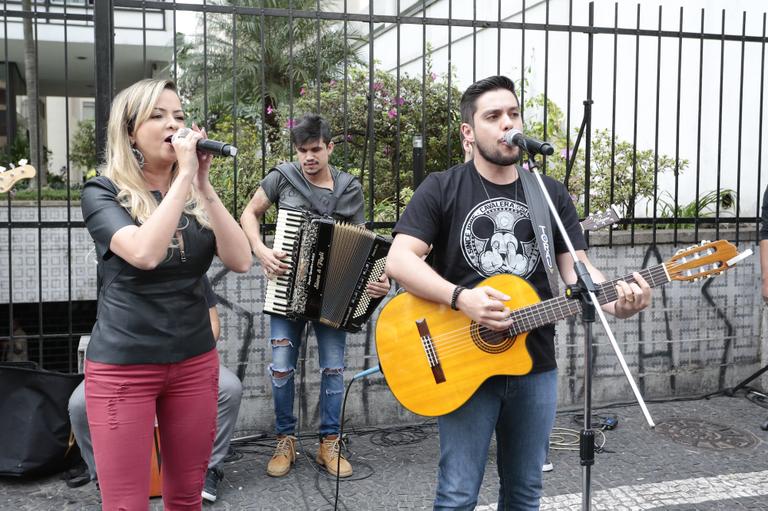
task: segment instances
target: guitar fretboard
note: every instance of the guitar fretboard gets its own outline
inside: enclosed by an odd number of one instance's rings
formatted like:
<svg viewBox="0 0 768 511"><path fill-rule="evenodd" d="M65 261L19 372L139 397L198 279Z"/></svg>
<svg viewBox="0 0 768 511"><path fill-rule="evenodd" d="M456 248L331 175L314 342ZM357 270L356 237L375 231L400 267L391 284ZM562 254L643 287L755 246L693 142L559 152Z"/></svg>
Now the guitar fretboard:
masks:
<svg viewBox="0 0 768 511"><path fill-rule="evenodd" d="M515 310L510 314L510 318L514 320L513 326L509 329L510 335L514 336L577 314L581 312L581 306L579 301L561 296ZM634 275L630 274L623 277L596 284L597 290L597 297L599 305L611 302L617 299L618 295L615 288L617 282L622 280L628 283L635 283ZM670 282L664 263L638 272L648 283L652 287L660 286Z"/></svg>

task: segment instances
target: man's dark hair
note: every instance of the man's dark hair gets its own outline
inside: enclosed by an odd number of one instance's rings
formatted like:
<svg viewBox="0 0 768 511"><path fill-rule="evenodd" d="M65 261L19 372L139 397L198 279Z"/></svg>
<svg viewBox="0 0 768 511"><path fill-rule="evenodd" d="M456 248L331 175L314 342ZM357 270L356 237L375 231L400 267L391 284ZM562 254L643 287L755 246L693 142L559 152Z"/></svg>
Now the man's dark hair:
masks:
<svg viewBox="0 0 768 511"><path fill-rule="evenodd" d="M476 82L469 86L463 94L460 103L461 121L473 127L473 118L476 111L476 102L478 97L489 91L500 89L505 89L511 91L519 105L519 100L515 91L514 84L512 80L505 76L500 75L485 78Z"/></svg>
<svg viewBox="0 0 768 511"><path fill-rule="evenodd" d="M292 143L298 147L308 142L318 140L327 145L331 140L331 133L329 124L324 118L316 114L305 114L295 123L290 133Z"/></svg>

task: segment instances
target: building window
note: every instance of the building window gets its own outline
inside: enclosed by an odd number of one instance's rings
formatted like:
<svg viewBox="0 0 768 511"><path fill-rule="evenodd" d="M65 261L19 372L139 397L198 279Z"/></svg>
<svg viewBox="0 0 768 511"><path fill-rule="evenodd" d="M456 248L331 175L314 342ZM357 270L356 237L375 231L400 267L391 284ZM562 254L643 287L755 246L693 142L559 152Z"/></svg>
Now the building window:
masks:
<svg viewBox="0 0 768 511"><path fill-rule="evenodd" d="M87 101L83 101L81 108L81 120L90 120L95 119L95 102L89 100Z"/></svg>

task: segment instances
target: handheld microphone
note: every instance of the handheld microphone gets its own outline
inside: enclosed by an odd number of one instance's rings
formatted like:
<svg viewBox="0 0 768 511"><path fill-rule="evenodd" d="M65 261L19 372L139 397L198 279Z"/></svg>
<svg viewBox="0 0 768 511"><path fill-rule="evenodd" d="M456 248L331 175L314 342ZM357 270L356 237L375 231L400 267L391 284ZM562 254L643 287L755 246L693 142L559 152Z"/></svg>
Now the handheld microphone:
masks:
<svg viewBox="0 0 768 511"><path fill-rule="evenodd" d="M197 150L214 154L215 155L229 156L234 157L237 153L237 148L233 145L218 141L207 139L202 139L197 142L196 146Z"/></svg>
<svg viewBox="0 0 768 511"><path fill-rule="evenodd" d="M202 139L197 141L196 148L199 151L210 153L216 155L229 156L234 157L237 153L237 148L233 145L222 142L209 139ZM179 137L184 138L188 132L189 128L182 128L173 135L173 139Z"/></svg>
<svg viewBox="0 0 768 511"><path fill-rule="evenodd" d="M504 136L503 139L506 144L510 146L515 145L532 155L540 154L543 155L551 155L555 151L551 144L527 137L519 130L512 128L507 131Z"/></svg>

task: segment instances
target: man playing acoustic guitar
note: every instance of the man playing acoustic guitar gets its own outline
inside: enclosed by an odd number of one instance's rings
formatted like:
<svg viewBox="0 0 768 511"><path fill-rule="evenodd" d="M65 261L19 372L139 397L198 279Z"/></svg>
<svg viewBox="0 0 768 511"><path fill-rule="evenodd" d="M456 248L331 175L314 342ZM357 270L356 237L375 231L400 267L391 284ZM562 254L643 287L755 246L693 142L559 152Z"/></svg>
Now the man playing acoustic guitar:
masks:
<svg viewBox="0 0 768 511"><path fill-rule="evenodd" d="M462 135L474 148L474 159L443 172L430 174L417 190L394 230L396 235L388 256L386 272L414 295L458 310L485 329L501 333L511 327L509 296L489 286L472 287L492 275L513 274L530 283L543 301L553 297L547 269L553 247L561 279L567 284L576 283L572 260L559 233L537 240L530 214L538 198L521 181L520 150L503 142L505 132L514 128L522 131L523 123L513 82L502 75L479 80L468 88L461 98ZM542 469L555 416L557 400L557 377L553 324L530 331L525 342L533 363L530 371L520 376L491 376L457 409L438 418L441 456L434 509L473 509L476 505L492 435L496 432L498 473L500 481L498 510L538 510L542 480ZM589 262L576 210L564 185L544 175L544 181L580 259L584 262L597 283L606 280ZM651 301L651 288L637 272L631 285L621 280L617 286L618 299L603 306L604 310L620 318L627 318L647 307ZM421 258L433 244L434 266L430 267ZM437 379L451 376L435 373Z"/></svg>

